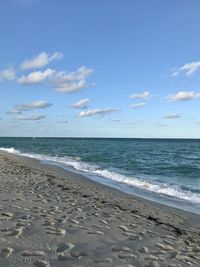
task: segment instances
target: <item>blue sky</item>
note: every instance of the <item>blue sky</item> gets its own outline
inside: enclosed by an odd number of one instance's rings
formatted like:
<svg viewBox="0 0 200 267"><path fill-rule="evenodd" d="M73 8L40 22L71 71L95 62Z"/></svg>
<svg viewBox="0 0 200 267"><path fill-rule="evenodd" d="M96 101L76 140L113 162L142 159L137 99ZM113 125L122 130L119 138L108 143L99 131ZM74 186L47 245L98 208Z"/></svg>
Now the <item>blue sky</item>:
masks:
<svg viewBox="0 0 200 267"><path fill-rule="evenodd" d="M200 22L200 1L172 0L167 1L153 0L100 0L2 0L0 6L0 136L35 136L88 137L155 137L200 138L200 132L200 32L199 28Z"/></svg>

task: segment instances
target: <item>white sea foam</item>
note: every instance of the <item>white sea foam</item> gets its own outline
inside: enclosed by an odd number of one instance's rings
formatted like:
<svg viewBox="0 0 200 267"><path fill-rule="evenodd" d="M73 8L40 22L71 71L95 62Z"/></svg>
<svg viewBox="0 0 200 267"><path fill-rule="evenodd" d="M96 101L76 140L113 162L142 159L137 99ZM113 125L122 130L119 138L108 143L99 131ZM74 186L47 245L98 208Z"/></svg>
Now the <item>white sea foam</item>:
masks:
<svg viewBox="0 0 200 267"><path fill-rule="evenodd" d="M12 147L10 148L0 148L0 150L10 153L16 154L20 154L20 151L15 149Z"/></svg>
<svg viewBox="0 0 200 267"><path fill-rule="evenodd" d="M118 183L126 185L130 187L134 187L149 191L184 200L188 201L193 203L200 204L200 194L195 193L188 190L184 190L179 187L174 185L170 185L162 183L158 183L147 180L136 178L137 177L128 176L115 172L105 169L103 169L99 166L86 163L82 162L77 158L73 158L65 156L66 157L61 157L49 156L38 154L23 153L13 148L0 148L0 150L19 155L37 159L39 160L46 161L54 163L58 163L63 166L69 166L79 171L105 178Z"/></svg>

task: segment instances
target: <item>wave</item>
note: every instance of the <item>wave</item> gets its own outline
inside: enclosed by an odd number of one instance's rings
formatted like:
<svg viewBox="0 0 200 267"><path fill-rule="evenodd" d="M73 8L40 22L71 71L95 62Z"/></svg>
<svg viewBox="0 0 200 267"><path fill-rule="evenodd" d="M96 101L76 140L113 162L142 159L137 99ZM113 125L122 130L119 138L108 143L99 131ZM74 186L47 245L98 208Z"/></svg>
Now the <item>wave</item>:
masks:
<svg viewBox="0 0 200 267"><path fill-rule="evenodd" d="M149 181L131 176L127 176L116 172L111 171L107 169L103 169L99 166L90 164L83 162L79 159L66 156L65 157L51 156L39 154L29 153L24 153L11 147L12 148L0 148L0 150L10 153L28 157L56 164L61 164L61 166L65 167L69 166L74 168L76 170L93 175L104 178L109 179L109 181L117 182L117 183L126 185L133 188L137 188L168 196L180 199L197 204L200 204L200 194L193 192L189 190L185 190L181 188L176 185L170 185L165 183L161 183Z"/></svg>
<svg viewBox="0 0 200 267"><path fill-rule="evenodd" d="M20 154L20 151L13 148L14 147L9 148L5 148L1 147L0 150L10 153L16 154Z"/></svg>

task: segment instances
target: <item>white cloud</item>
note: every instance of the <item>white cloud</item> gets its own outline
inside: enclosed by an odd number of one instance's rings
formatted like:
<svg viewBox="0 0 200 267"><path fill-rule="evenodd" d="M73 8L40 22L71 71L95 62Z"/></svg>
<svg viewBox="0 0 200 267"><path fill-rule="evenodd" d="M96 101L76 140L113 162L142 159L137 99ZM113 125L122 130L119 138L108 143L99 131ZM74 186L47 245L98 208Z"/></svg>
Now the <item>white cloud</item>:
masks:
<svg viewBox="0 0 200 267"><path fill-rule="evenodd" d="M48 79L49 79L53 76L56 71L51 69L48 69L44 71L36 71L32 72L26 76L24 75L18 78L17 82L20 84L36 84L41 83Z"/></svg>
<svg viewBox="0 0 200 267"><path fill-rule="evenodd" d="M90 99L88 98L84 99L83 99L74 103L70 105L70 107L78 109L81 108L87 108L88 106L89 101L90 103Z"/></svg>
<svg viewBox="0 0 200 267"><path fill-rule="evenodd" d="M15 71L11 68L7 68L9 69L1 70L0 73L0 81L5 81L3 80L7 81L11 81L15 79Z"/></svg>
<svg viewBox="0 0 200 267"><path fill-rule="evenodd" d="M84 67L80 67L77 71L71 72L61 71L57 71L49 68L49 69L42 71L36 71L32 72L27 75L24 75L18 78L17 82L20 84L30 85L33 84L39 84L44 82L48 82L57 92L64 93L68 93L80 91L88 86L86 79L93 71L92 69L87 68L83 66Z"/></svg>
<svg viewBox="0 0 200 267"><path fill-rule="evenodd" d="M145 99L146 100L150 98L150 92L149 91L145 91L145 92L138 94L134 94L130 95L130 98L135 99Z"/></svg>
<svg viewBox="0 0 200 267"><path fill-rule="evenodd" d="M54 85L56 91L62 93L67 93L76 92L81 90L87 87L88 85L86 81L86 77L87 78L92 74L93 70L84 66L82 66L77 70L73 72L68 72L64 71L56 72L53 76L51 80Z"/></svg>
<svg viewBox="0 0 200 267"><path fill-rule="evenodd" d="M177 68L173 69L171 74L172 76L176 76L182 73L186 75L186 76L190 76L194 74L195 73L200 70L200 61L195 61L193 62L187 63L182 66L179 68Z"/></svg>
<svg viewBox="0 0 200 267"><path fill-rule="evenodd" d="M112 108L108 108L106 109L94 109L80 112L79 115L81 117L87 117L91 116L100 115L102 116L108 114L118 111L117 109Z"/></svg>
<svg viewBox="0 0 200 267"><path fill-rule="evenodd" d="M14 108L9 111L8 110L8 114L21 114L23 110L24 111L28 111L30 110L41 109L46 108L52 106L52 104L42 100L38 100L40 101L35 101L30 103L22 104L14 106Z"/></svg>
<svg viewBox="0 0 200 267"><path fill-rule="evenodd" d="M8 114L22 114L22 112L14 108L13 108L6 113Z"/></svg>
<svg viewBox="0 0 200 267"><path fill-rule="evenodd" d="M47 65L52 61L54 60L61 59L63 56L63 54L59 52L56 52L52 54L49 54L45 52L43 52L31 59L28 59L22 62L22 65L21 63L20 68L23 70L36 69L41 68Z"/></svg>
<svg viewBox="0 0 200 267"><path fill-rule="evenodd" d="M28 116L24 116L20 115L22 116L17 116L16 119L18 120L22 120L35 121L45 119L45 116L41 115L34 115Z"/></svg>
<svg viewBox="0 0 200 267"><path fill-rule="evenodd" d="M146 106L146 103L144 102L140 102L142 103L138 103L129 105L130 108L142 108Z"/></svg>
<svg viewBox="0 0 200 267"><path fill-rule="evenodd" d="M80 80L80 81L65 83L61 83L57 85L55 89L57 92L64 93L69 93L81 91L83 89L87 87L87 84L85 80Z"/></svg>
<svg viewBox="0 0 200 267"><path fill-rule="evenodd" d="M166 116L165 114L164 119L174 119L181 118L181 116L177 114L169 114L167 115Z"/></svg>
<svg viewBox="0 0 200 267"><path fill-rule="evenodd" d="M179 92L173 95L170 95L166 97L166 99L173 102L180 101L186 101L194 99L199 99L200 97L200 93L196 93L193 91L179 91Z"/></svg>
<svg viewBox="0 0 200 267"><path fill-rule="evenodd" d="M73 72L68 72L64 71L56 72L56 73L53 78L55 83L62 83L76 81L84 80L93 73L93 69L85 67L86 66L81 66L79 69Z"/></svg>

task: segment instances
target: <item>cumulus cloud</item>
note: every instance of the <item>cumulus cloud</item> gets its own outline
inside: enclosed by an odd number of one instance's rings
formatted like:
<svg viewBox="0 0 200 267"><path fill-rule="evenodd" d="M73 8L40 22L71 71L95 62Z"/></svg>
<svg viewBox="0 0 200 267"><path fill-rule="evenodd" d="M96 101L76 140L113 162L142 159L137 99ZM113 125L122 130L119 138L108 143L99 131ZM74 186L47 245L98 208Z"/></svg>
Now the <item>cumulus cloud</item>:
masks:
<svg viewBox="0 0 200 267"><path fill-rule="evenodd" d="M44 71L36 71L32 72L26 76L24 75L18 78L17 81L20 84L37 84L42 83L48 79L49 79L53 76L56 71L51 69L48 69Z"/></svg>
<svg viewBox="0 0 200 267"><path fill-rule="evenodd" d="M20 68L23 70L36 69L41 68L49 64L51 61L61 59L63 56L63 54L59 52L56 52L52 54L49 54L45 52L43 52L33 58L29 59L26 60L21 63Z"/></svg>
<svg viewBox="0 0 200 267"><path fill-rule="evenodd" d="M144 102L140 102L142 103L138 103L129 105L130 108L142 108L146 106L146 103Z"/></svg>
<svg viewBox="0 0 200 267"><path fill-rule="evenodd" d="M62 93L66 93L77 92L82 90L89 86L94 86L94 83L88 83L87 80L89 76L93 73L93 69L85 66L80 66L77 70L70 72L64 70L62 71L58 71L54 69L49 68L42 70L31 70L34 69L42 68L47 65L52 61L63 57L63 53L58 52L50 54L43 52L33 58L23 61L20 66L21 70L25 71L29 70L29 73L24 73L16 77L15 71L11 68L0 71L0 81L6 80L9 81L16 79L16 83L24 85L33 85L45 83L50 86L56 91Z"/></svg>
<svg viewBox="0 0 200 267"><path fill-rule="evenodd" d="M51 80L54 85L56 91L62 93L67 93L76 92L81 90L87 87L88 85L86 81L87 78L92 74L93 70L84 66L82 66L77 70L73 72L68 72L64 71L56 72L54 76L53 74L52 80Z"/></svg>
<svg viewBox="0 0 200 267"><path fill-rule="evenodd" d="M181 116L177 114L169 114L167 115L166 116L165 114L164 119L174 119L181 118Z"/></svg>
<svg viewBox="0 0 200 267"><path fill-rule="evenodd" d="M85 67L86 66L82 66L77 70L73 72L68 72L64 71L56 72L53 78L55 83L62 83L76 81L84 80L93 73L93 69Z"/></svg>
<svg viewBox="0 0 200 267"><path fill-rule="evenodd" d="M90 103L90 99L88 98L84 99L83 99L74 103L70 105L70 107L78 109L81 108L87 108L88 106L89 101Z"/></svg>
<svg viewBox="0 0 200 267"><path fill-rule="evenodd" d="M79 114L80 117L87 117L99 115L101 116L112 113L118 111L117 109L112 108L108 108L106 109L93 109L85 111L81 111Z"/></svg>
<svg viewBox="0 0 200 267"><path fill-rule="evenodd" d="M178 68L173 69L171 74L172 76L176 76L182 73L186 75L186 76L190 76L194 74L198 71L200 70L200 61L193 61L195 62L190 62L185 64L182 66Z"/></svg>
<svg viewBox="0 0 200 267"><path fill-rule="evenodd" d="M14 80L16 75L15 76L15 72L13 68L7 68L9 69L1 70L0 71L0 81L10 81Z"/></svg>
<svg viewBox="0 0 200 267"><path fill-rule="evenodd" d="M135 99L145 99L146 100L150 98L150 92L149 91L145 91L145 92L137 94L134 94L130 95L130 98Z"/></svg>
<svg viewBox="0 0 200 267"><path fill-rule="evenodd" d="M30 103L22 104L14 106L14 108L9 111L8 110L8 114L20 114L24 111L28 111L30 110L41 109L46 108L52 106L52 104L42 100L38 100L40 101L35 101Z"/></svg>
<svg viewBox="0 0 200 267"><path fill-rule="evenodd" d="M45 116L41 115L36 115L26 116L20 115L22 116L17 116L16 119L19 120L20 120L35 121L45 119Z"/></svg>
<svg viewBox="0 0 200 267"><path fill-rule="evenodd" d="M180 101L186 101L194 99L199 99L200 97L200 93L196 93L193 91L179 91L179 92L173 95L170 95L166 97L166 99L173 102Z"/></svg>
<svg viewBox="0 0 200 267"><path fill-rule="evenodd" d="M24 75L18 78L17 81L20 84L29 85L34 84L38 84L46 82L52 86L57 92L63 93L67 93L76 92L81 90L87 87L88 85L86 81L87 77L93 72L93 70L85 67L84 65L83 67L81 67L77 70L73 72L59 71L54 70L49 68L43 71L36 71L32 72L27 75Z"/></svg>
<svg viewBox="0 0 200 267"><path fill-rule="evenodd" d="M62 93L71 93L80 91L88 86L87 85L87 84L85 80L81 80L76 82L63 83L59 83L55 88L56 91Z"/></svg>

